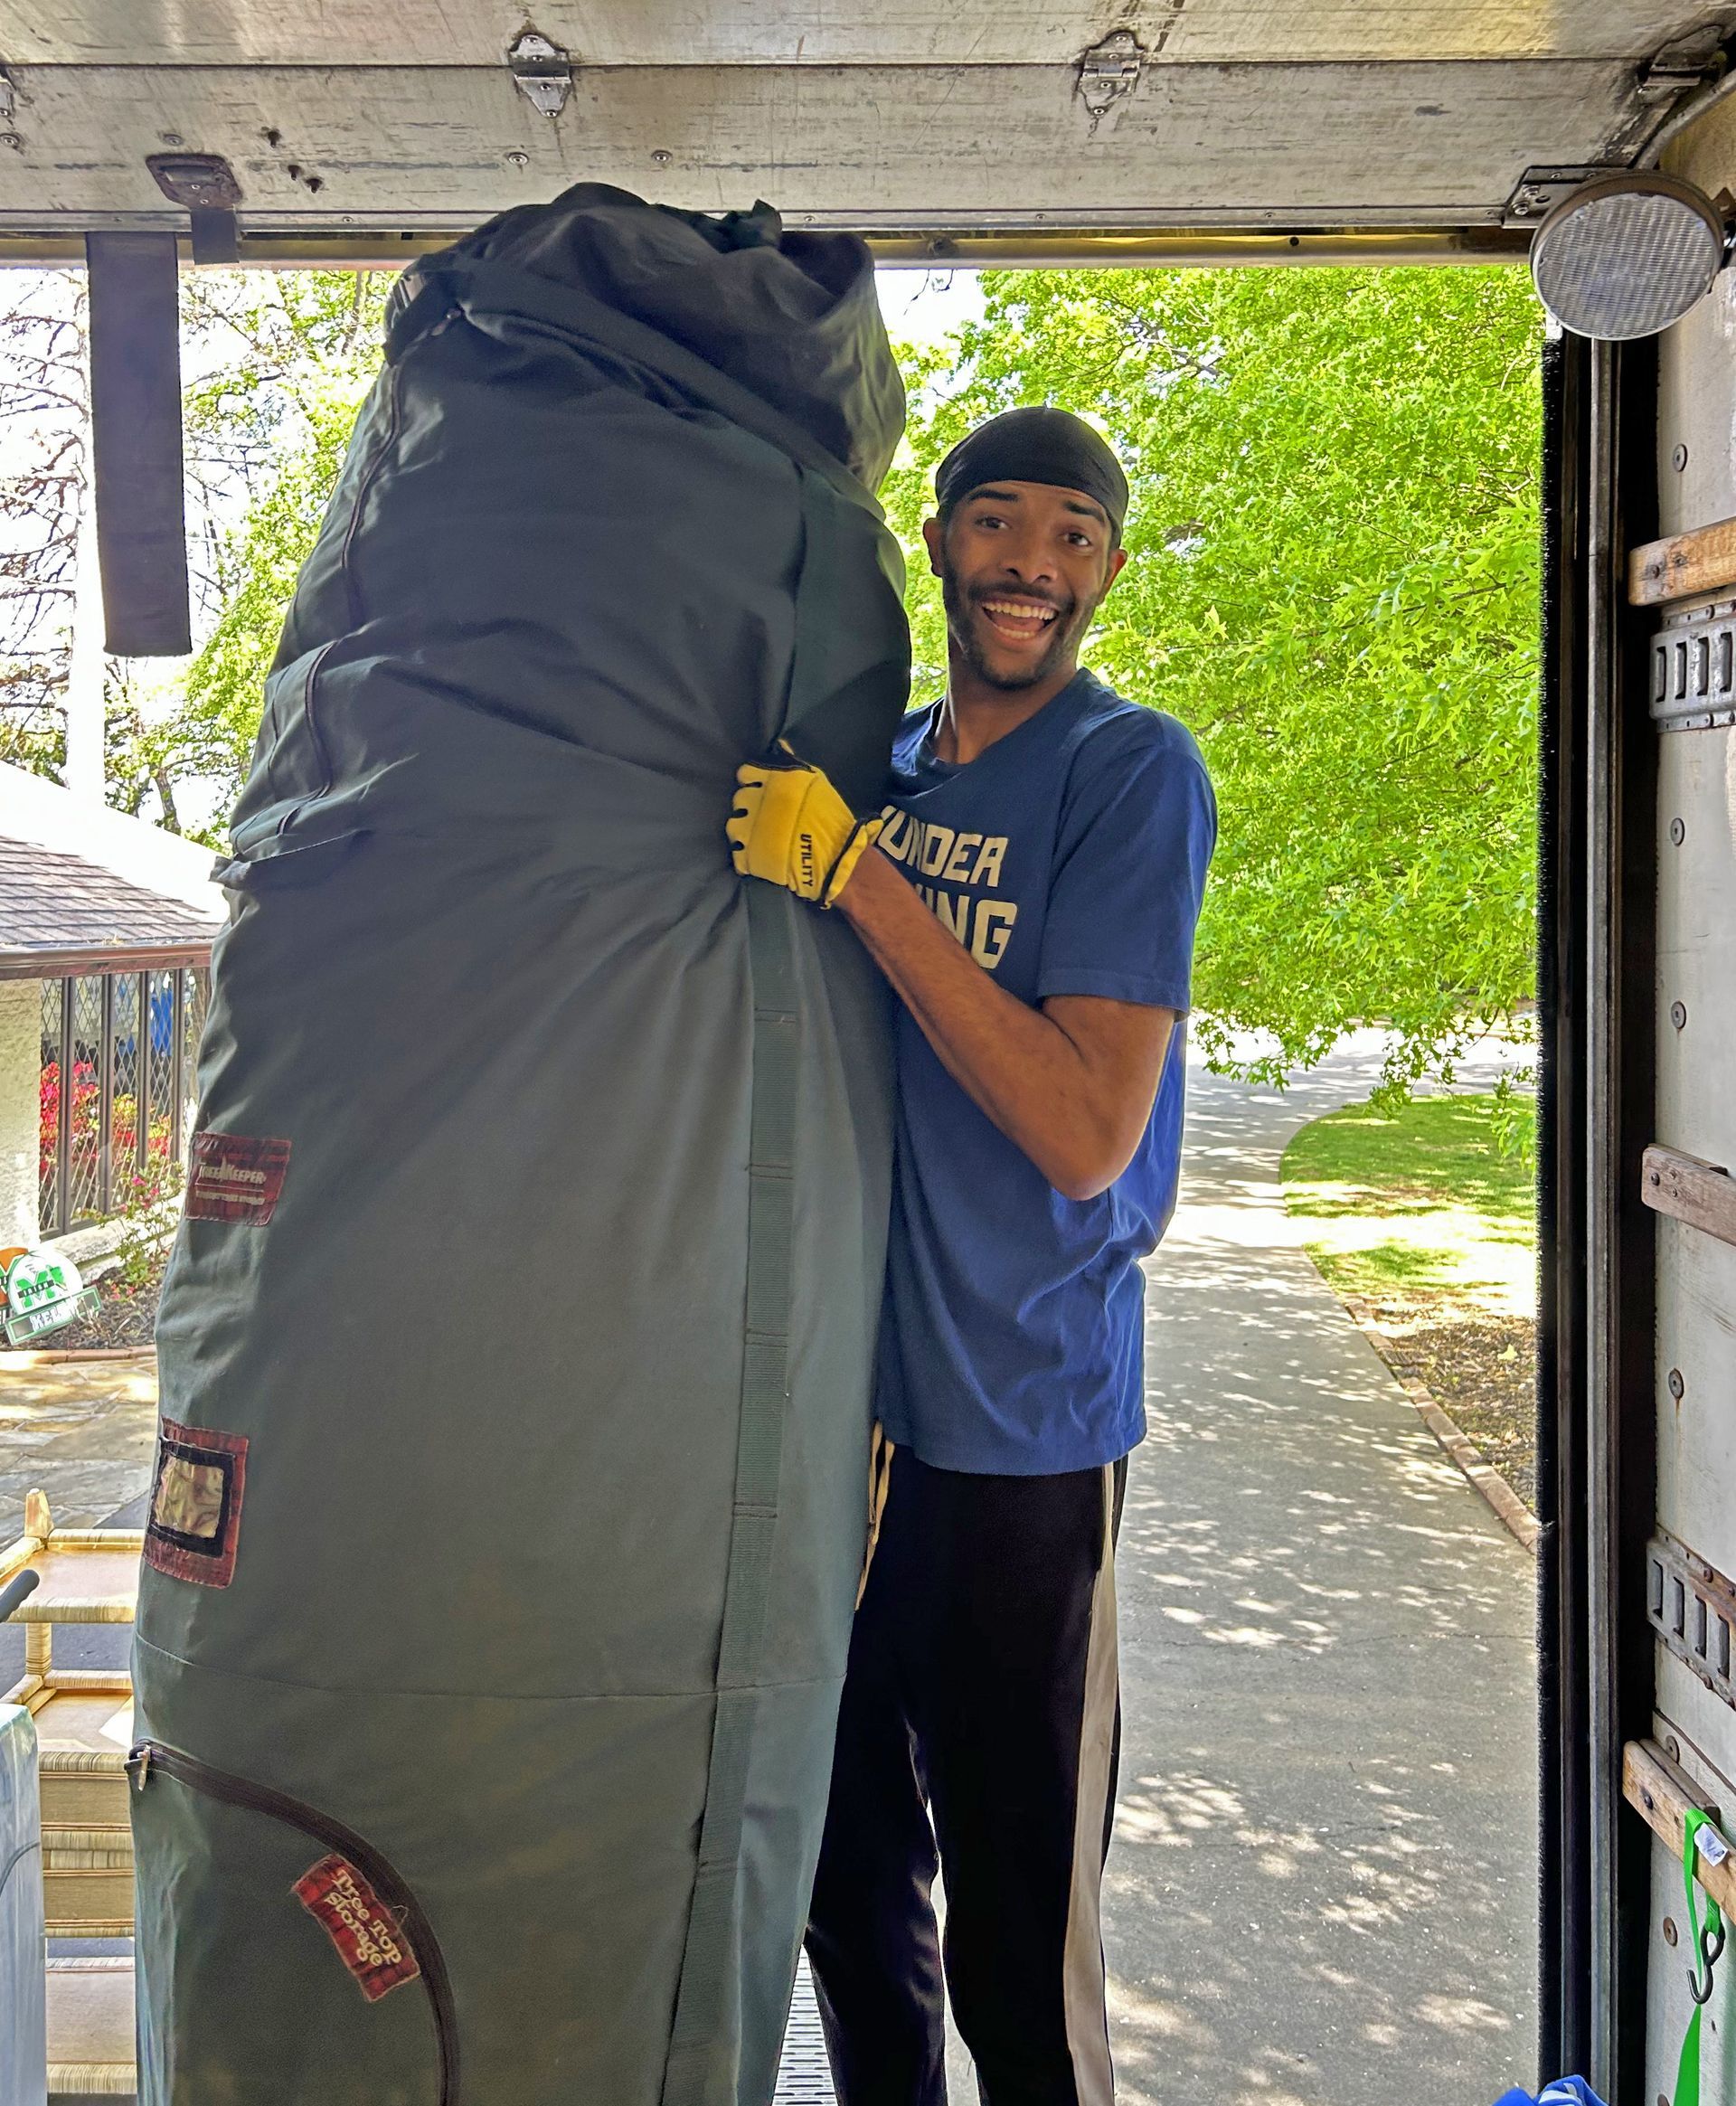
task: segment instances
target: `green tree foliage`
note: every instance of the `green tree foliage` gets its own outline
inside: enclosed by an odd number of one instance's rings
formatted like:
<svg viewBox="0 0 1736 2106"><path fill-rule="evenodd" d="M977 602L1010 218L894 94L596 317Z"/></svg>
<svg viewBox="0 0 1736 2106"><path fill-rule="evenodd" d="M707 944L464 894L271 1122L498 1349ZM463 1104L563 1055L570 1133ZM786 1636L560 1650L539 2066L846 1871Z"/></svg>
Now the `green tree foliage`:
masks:
<svg viewBox="0 0 1736 2106"><path fill-rule="evenodd" d="M6 273L0 293L0 761L55 777L65 761L63 696L69 671L80 524L87 475L86 303L81 272L17 270Z"/></svg>
<svg viewBox="0 0 1736 2106"><path fill-rule="evenodd" d="M1005 273L986 278L986 316L943 347L906 356L914 411L909 440L884 496L910 561L919 696L938 694L945 680L945 624L919 539L933 463L975 421L1017 401L1060 401L1098 420L1127 460L1135 493L1127 571L1103 611L1087 656L1124 694L1181 716L1199 735L1219 789L1222 832L1200 940L1197 1032L1218 1064L1271 1081L1320 1058L1347 1027L1382 1021L1396 1030L1389 1087L1446 1069L1470 1037L1522 1015L1533 992L1539 309L1521 272L1477 270ZM171 718L140 723L115 764L142 785L203 777L231 797L248 763L281 618L333 486L354 413L377 369L384 279L343 274L211 274L196 279L191 337L207 346L188 403L190 455L203 483L204 593L215 620Z"/></svg>
<svg viewBox="0 0 1736 2106"><path fill-rule="evenodd" d="M1220 793L1222 832L1199 943L1196 1030L1217 1065L1270 1081L1320 1059L1347 1027L1382 1021L1398 1034L1383 1087L1397 1095L1491 1025L1509 1025L1533 996L1540 312L1520 271L1474 269L992 273L984 320L911 362L916 416L886 497L910 553L919 694L938 694L945 677L944 621L917 535L935 460L976 421L1014 403L1055 401L1097 420L1127 461L1134 491L1127 571L1105 607L1085 657L1126 695L1179 715L1199 736Z"/></svg>
<svg viewBox="0 0 1736 2106"><path fill-rule="evenodd" d="M185 406L189 454L203 484L203 593L214 621L186 675L183 704L163 722L139 727L136 751L117 756L116 768L216 785L226 809L246 772L261 713L263 684L300 567L313 544L360 405L380 368L383 308L392 280L374 273L234 271L194 278L184 321L188 338L203 347L201 375L188 390Z"/></svg>
<svg viewBox="0 0 1736 2106"><path fill-rule="evenodd" d="M196 785L195 803L222 812L240 785L259 720L262 682L298 569L315 535L358 406L377 370L386 278L345 272L203 271L183 280L183 340L190 548L200 649L188 669L109 659L105 669L108 799L136 814L155 796L163 823L178 831L177 790ZM62 720L88 470L87 316L81 272L17 272L0 303L0 758L55 777L64 761Z"/></svg>

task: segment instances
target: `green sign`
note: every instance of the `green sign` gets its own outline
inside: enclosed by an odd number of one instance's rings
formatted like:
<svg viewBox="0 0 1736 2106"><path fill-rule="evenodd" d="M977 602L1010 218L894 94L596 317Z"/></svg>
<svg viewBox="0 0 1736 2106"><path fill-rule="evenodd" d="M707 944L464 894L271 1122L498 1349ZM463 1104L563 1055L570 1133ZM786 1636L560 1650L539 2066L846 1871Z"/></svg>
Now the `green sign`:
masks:
<svg viewBox="0 0 1736 2106"><path fill-rule="evenodd" d="M70 1259L41 1251L24 1251L14 1255L4 1270L5 1331L8 1343L15 1346L96 1313L99 1303L96 1289L84 1287L77 1267Z"/></svg>

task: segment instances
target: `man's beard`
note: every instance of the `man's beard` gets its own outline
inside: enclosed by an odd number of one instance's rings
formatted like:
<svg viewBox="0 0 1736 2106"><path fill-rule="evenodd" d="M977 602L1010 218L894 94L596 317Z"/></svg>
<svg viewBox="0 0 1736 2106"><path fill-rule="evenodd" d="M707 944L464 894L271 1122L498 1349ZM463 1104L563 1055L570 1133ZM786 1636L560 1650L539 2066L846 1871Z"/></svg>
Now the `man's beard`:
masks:
<svg viewBox="0 0 1736 2106"><path fill-rule="evenodd" d="M989 665L979 645L976 630L973 600L1003 595L990 589L967 598L950 564L945 562L940 572L949 641L964 658L973 673L983 684L1005 693L1016 693L1043 683L1062 664L1080 638L1095 610L1095 602L1083 605L1075 599L1063 603L1045 602L1057 608L1046 647L1036 660L1015 673L998 671Z"/></svg>

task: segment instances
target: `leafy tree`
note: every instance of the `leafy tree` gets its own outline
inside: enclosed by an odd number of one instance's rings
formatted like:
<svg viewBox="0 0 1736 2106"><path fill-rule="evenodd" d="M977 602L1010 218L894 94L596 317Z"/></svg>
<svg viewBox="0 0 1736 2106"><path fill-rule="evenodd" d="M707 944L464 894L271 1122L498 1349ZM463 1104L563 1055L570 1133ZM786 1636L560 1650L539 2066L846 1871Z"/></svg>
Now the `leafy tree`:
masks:
<svg viewBox="0 0 1736 2106"><path fill-rule="evenodd" d="M1492 1025L1523 1026L1533 984L1540 311L1521 272L1479 269L991 273L984 320L910 363L917 413L886 496L910 553L919 694L938 694L945 678L944 619L917 537L939 455L983 416L1021 402L1055 401L1093 418L1118 449L1134 488L1127 570L1099 620L1086 659L1127 696L1175 713L1198 735L1220 793L1222 833L1199 941L1196 1030L1217 1066L1272 1081L1322 1057L1348 1027L1380 1020L1397 1034L1382 1087L1398 1095Z"/></svg>
<svg viewBox="0 0 1736 2106"><path fill-rule="evenodd" d="M260 713L260 689L298 569L314 538L359 402L376 372L386 280L369 273L203 270L183 279L183 362L192 377L184 401L192 581L202 647L185 669L104 658L88 603L88 320L81 271L12 273L0 303L0 758L54 777L64 772L66 720L78 675L75 636L88 632L96 656L85 667L90 708L105 717L108 801L137 814L154 794L165 825L181 830L176 789L198 784L203 802L226 808L244 772Z"/></svg>
<svg viewBox="0 0 1736 2106"><path fill-rule="evenodd" d="M78 544L86 491L88 409L85 305L80 272L10 272L0 297L0 760L49 774L59 772L65 756L65 709L77 593Z"/></svg>
<svg viewBox="0 0 1736 2106"><path fill-rule="evenodd" d="M1533 986L1539 311L1520 272L1459 270L992 273L983 321L906 362L914 409L910 438L884 495L910 554L919 696L938 694L945 679L944 619L918 536L939 456L980 418L1020 401L1061 401L1097 420L1122 453L1134 489L1127 570L1101 617L1087 656L1125 694L1179 714L1198 734L1219 788L1222 830L1200 941L1197 1032L1218 1065L1272 1081L1322 1057L1347 1027L1379 1020L1396 1031L1385 1086L1399 1093L1490 1026L1521 1027ZM175 782L202 776L229 798L246 768L282 615L335 477L354 411L376 372L384 280L340 273L208 274L192 280L188 327L203 349L188 403L190 457L200 483L200 581L212 625L177 711L165 722L135 712L110 794L134 804L155 783L171 814Z"/></svg>
<svg viewBox="0 0 1736 2106"><path fill-rule="evenodd" d="M247 770L262 709L262 688L300 567L313 544L345 449L355 413L379 370L383 309L391 281L382 274L334 271L270 273L236 271L196 276L184 301L184 327L205 346L203 373L186 395L188 452L203 477L203 582L211 615L208 635L186 674L183 704L162 724L143 726L137 760L176 778L200 778L226 812Z"/></svg>

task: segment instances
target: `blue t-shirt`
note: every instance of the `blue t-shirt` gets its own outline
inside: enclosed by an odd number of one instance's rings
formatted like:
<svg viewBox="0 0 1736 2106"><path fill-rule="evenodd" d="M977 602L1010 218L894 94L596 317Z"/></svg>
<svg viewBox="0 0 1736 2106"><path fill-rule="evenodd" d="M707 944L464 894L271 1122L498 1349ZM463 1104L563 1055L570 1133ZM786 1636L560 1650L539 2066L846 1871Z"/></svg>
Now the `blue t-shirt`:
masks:
<svg viewBox="0 0 1736 2106"><path fill-rule="evenodd" d="M1033 1475L1093 1468L1122 1458L1144 1435L1142 1257L1156 1246L1175 1204L1185 1072L1183 1027L1173 1034L1146 1133L1127 1168L1103 1195L1083 1203L1064 1198L950 1078L910 1015L900 1007L895 1032L900 1114L886 1299L881 1342L878 1410L888 1436L932 1467L975 1473ZM887 822L878 842L997 983L1031 1006L1051 996L1094 996L1184 1011L1189 1002L1194 934L1217 826L1213 794L1196 741L1175 718L1124 701L1084 670L1039 712L963 767L935 757L930 710L909 716L895 743Z"/></svg>

